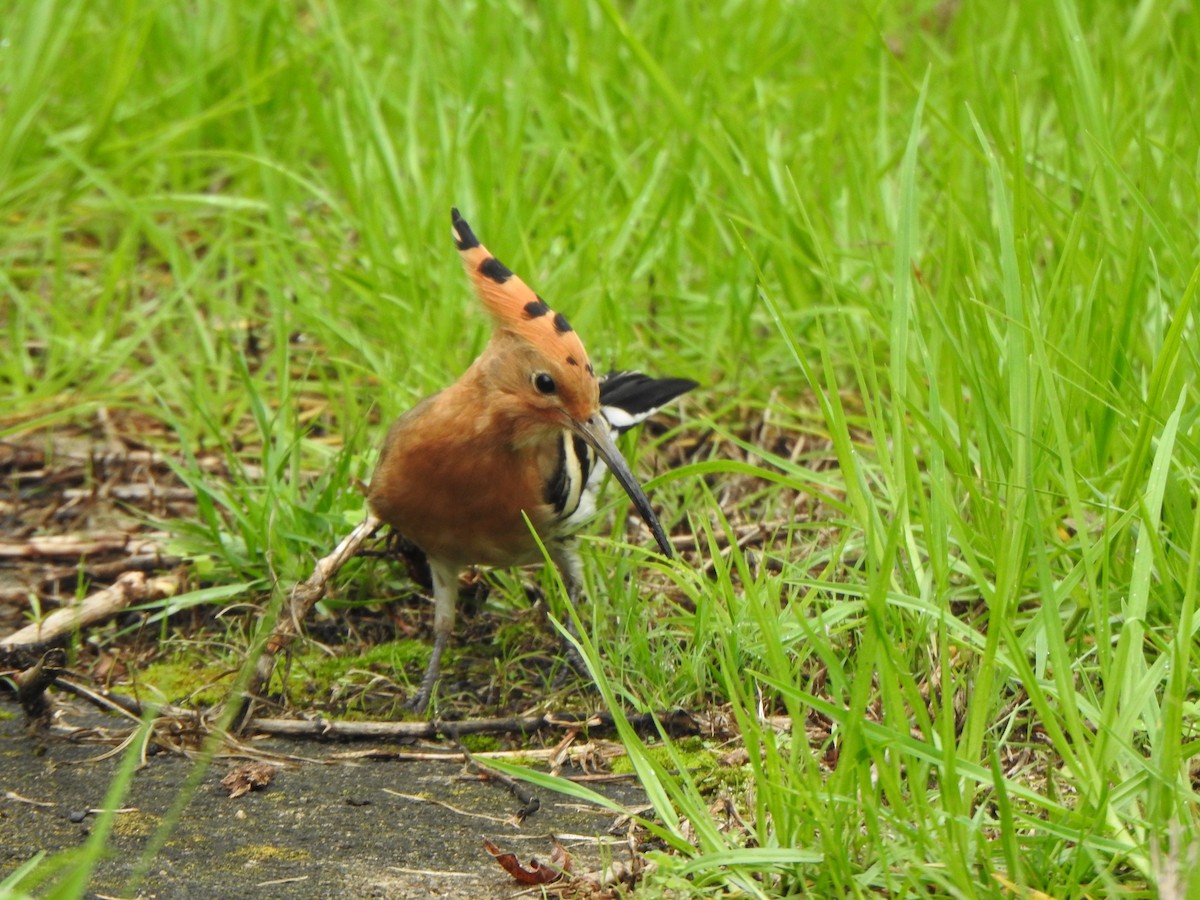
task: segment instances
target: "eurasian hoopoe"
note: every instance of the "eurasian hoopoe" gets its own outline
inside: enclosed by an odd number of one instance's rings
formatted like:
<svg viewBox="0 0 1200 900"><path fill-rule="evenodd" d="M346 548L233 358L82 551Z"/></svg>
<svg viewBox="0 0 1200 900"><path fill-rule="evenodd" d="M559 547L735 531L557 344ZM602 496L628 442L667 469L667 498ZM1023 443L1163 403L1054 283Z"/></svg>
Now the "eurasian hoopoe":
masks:
<svg viewBox="0 0 1200 900"><path fill-rule="evenodd" d="M535 563L543 557L522 515L527 516L561 572L573 604L583 588L582 565L573 534L595 511L595 494L605 465L625 490L668 558L673 547L614 441L614 432L624 431L697 384L686 379L653 379L635 372L620 372L598 379L579 338L561 313L556 313L520 279L484 248L455 208L451 213L454 239L474 287L493 320L494 332L484 351L453 385L423 400L396 420L390 429L367 495L373 513L425 552L431 572L435 607L433 652L419 690L410 705L419 712L427 706L439 676L441 658L453 629L460 571L473 564L504 567Z"/></svg>

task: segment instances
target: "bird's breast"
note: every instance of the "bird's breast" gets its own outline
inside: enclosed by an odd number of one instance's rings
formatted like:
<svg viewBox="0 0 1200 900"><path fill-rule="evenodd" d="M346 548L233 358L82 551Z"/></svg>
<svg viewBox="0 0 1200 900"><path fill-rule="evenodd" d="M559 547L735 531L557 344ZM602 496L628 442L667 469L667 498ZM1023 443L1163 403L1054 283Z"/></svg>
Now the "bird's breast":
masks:
<svg viewBox="0 0 1200 900"><path fill-rule="evenodd" d="M554 536L569 516L577 510L588 473L576 455L572 434L558 429L549 429L544 437L515 447L502 433L439 427L439 420L417 407L396 422L388 437L367 495L374 514L440 561L461 565L479 564L497 566L520 565L541 560L541 554L525 521L526 516L544 539Z"/></svg>

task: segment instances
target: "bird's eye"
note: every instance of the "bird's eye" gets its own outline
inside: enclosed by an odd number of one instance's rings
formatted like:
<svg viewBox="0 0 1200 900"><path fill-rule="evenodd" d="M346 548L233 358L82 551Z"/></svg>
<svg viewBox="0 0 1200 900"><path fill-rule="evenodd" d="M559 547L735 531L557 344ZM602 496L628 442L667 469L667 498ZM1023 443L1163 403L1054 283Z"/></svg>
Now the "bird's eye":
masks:
<svg viewBox="0 0 1200 900"><path fill-rule="evenodd" d="M541 393L547 395L556 393L556 385L554 380L548 373L539 373L534 376L533 382L536 389Z"/></svg>

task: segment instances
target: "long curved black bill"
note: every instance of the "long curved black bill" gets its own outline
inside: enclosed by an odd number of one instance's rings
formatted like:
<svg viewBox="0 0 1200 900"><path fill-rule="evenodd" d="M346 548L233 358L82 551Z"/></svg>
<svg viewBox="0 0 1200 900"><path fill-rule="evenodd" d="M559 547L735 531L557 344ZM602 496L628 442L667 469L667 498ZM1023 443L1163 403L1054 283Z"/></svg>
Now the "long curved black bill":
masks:
<svg viewBox="0 0 1200 900"><path fill-rule="evenodd" d="M650 529L664 555L671 559L674 555L673 548L647 498L637 482L612 438L608 422L598 412L585 422L572 421L572 429L595 450L634 504L639 513Z"/></svg>

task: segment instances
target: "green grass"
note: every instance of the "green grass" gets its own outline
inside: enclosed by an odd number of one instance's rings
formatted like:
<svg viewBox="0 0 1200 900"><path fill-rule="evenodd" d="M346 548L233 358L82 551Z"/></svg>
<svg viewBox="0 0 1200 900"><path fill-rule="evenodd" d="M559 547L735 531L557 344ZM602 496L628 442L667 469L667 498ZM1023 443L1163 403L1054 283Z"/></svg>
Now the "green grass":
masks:
<svg viewBox="0 0 1200 900"><path fill-rule="evenodd" d="M602 540L588 543L593 659L610 703L638 708L728 702L750 752L748 789L734 799L750 831L718 829L705 791L623 731L669 847L648 886L659 891L924 896L1200 896L1200 877L1180 861L1197 839L1197 558L1200 548L1196 307L1200 49L1189 5L1167 0L1125 5L1059 0L1035 11L1015 4L622 3L78 3L5 3L0 22L0 438L95 424L101 412L145 426L201 497L196 520L172 525L215 583L288 584L348 529L385 420L457 376L487 339L448 236L448 208L458 205L487 244L571 319L600 367L633 366L702 380L682 430L713 435L712 454L655 479L649 492L667 521L695 531L716 569L665 564ZM774 547L776 568L717 547L738 523L792 518ZM806 445L794 456L746 445L763 417ZM234 472L219 480L195 463L215 450ZM774 730L759 711L790 715L791 730ZM746 463L717 450L756 450Z"/></svg>

